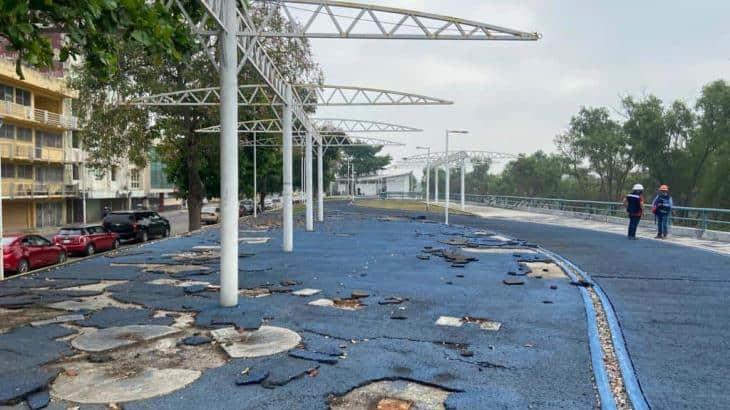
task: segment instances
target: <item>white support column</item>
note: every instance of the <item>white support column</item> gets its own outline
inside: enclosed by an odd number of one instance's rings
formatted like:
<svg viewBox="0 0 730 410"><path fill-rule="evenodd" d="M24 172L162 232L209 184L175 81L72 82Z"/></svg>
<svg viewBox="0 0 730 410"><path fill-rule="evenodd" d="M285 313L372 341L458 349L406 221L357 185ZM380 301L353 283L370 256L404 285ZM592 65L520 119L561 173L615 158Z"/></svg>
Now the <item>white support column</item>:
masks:
<svg viewBox="0 0 730 410"><path fill-rule="evenodd" d="M292 91L291 86L287 86L282 119L283 147L283 208L282 212L283 240L283 252L293 252L293 204L292 200L293 182L293 172L292 125Z"/></svg>
<svg viewBox="0 0 730 410"><path fill-rule="evenodd" d="M223 5L223 22L226 29L221 31L220 36L221 55L220 59L221 109L220 164L221 218L220 237L221 243L220 302L223 307L232 307L238 304L238 171L238 92L238 74L237 41L236 37L237 27L237 8L235 0L226 0Z"/></svg>
<svg viewBox="0 0 730 410"><path fill-rule="evenodd" d="M460 175L461 179L461 210L465 212L465 160L462 159L461 164L461 171Z"/></svg>
<svg viewBox="0 0 730 410"><path fill-rule="evenodd" d="M435 203L438 204L439 196L439 169L438 165L434 167L435 175L435 186L434 195Z"/></svg>
<svg viewBox="0 0 730 410"><path fill-rule="evenodd" d="M323 174L323 149L321 141L317 146L318 152L318 161L317 165L318 169L318 174L317 172L318 179L317 183L318 187L318 222L324 222L324 188L323 183L324 179Z"/></svg>
<svg viewBox="0 0 730 410"><path fill-rule="evenodd" d="M257 218L258 209L258 204L257 181L257 134L258 133L254 132L253 137L254 137L253 146L253 217Z"/></svg>
<svg viewBox="0 0 730 410"><path fill-rule="evenodd" d="M428 153L429 157L427 160L426 169L426 204L427 209L429 209L430 204L429 200L430 192L430 148Z"/></svg>
<svg viewBox="0 0 730 410"><path fill-rule="evenodd" d="M313 156L312 135L312 131L307 131L306 135L305 158L306 193L306 231L310 232L314 231L314 214L313 191Z"/></svg>
<svg viewBox="0 0 730 410"><path fill-rule="evenodd" d="M449 215L450 193L450 174L449 151L449 133L447 130L446 134L445 153L445 212L445 218L444 222L447 226L449 223Z"/></svg>

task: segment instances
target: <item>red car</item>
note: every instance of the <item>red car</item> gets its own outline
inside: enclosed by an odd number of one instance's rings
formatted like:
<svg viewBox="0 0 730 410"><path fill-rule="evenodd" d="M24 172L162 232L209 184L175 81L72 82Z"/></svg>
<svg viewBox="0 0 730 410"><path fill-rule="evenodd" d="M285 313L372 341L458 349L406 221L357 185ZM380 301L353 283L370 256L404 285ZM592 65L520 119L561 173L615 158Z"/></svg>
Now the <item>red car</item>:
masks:
<svg viewBox="0 0 730 410"><path fill-rule="evenodd" d="M110 231L99 225L88 225L86 226L63 227L53 238L53 242L57 245L64 247L68 253L75 254L93 255L98 251L117 249L120 243L118 235Z"/></svg>
<svg viewBox="0 0 730 410"><path fill-rule="evenodd" d="M3 254L3 262L5 270L19 273L24 273L33 269L65 262L67 258L66 251L63 246L56 245L47 239L38 235L10 235L2 238Z"/></svg>

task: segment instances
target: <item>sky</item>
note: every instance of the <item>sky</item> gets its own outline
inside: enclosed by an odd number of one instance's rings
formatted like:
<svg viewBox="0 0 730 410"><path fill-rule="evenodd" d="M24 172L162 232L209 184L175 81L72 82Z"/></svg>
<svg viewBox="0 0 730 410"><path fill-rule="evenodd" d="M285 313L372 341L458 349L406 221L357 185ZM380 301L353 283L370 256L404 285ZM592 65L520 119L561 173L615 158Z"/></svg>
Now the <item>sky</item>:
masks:
<svg viewBox="0 0 730 410"><path fill-rule="evenodd" d="M358 2L411 9L469 19L529 32L540 32L544 37L537 42L362 40L312 39L312 47L328 84L374 87L417 93L454 101L452 106L406 107L321 107L316 116L374 120L413 126L425 130L418 134L385 134L377 136L407 143L407 147L387 148L386 152L397 158L417 153L416 145L432 146L432 150L444 151L445 129L466 129L471 134L451 136L450 149L486 150L513 153L530 153L540 149L554 153L553 137L566 129L571 117L583 106L607 106L620 115L620 98L627 95L655 94L665 101L682 100L693 105L703 85L718 79L730 80L730 1L726 0L610 0L358 0Z"/></svg>

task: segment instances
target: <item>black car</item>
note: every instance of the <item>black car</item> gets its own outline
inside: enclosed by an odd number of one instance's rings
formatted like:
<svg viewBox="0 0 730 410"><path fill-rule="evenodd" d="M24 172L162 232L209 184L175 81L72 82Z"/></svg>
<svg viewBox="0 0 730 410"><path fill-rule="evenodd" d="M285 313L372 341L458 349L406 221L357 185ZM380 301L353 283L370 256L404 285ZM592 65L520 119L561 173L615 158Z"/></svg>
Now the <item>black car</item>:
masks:
<svg viewBox="0 0 730 410"><path fill-rule="evenodd" d="M136 210L132 211L117 211L108 213L103 220L103 227L117 234L121 240L136 240L141 242L145 242L151 237L157 236L162 237L168 237L170 234L170 224L168 220L160 216L157 212L142 210Z"/></svg>

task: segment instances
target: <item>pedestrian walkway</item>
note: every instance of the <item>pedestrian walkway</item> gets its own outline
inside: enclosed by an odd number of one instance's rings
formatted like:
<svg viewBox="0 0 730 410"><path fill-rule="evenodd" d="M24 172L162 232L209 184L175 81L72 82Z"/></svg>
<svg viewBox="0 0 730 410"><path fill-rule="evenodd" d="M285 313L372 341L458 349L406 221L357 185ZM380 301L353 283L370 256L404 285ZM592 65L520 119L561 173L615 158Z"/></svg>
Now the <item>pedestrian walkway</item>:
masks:
<svg viewBox="0 0 730 410"><path fill-rule="evenodd" d="M465 210L470 213L486 218L495 219L502 219L553 225L592 230L627 236L628 219L625 225L601 222L589 219L583 219L544 213L539 213L520 210L497 208L467 203ZM730 255L730 243L706 240L682 236L672 236L670 226L670 236L660 241L703 249L723 254ZM644 239L659 240L653 238L656 234L656 228L652 216L648 215L641 221L637 233L637 237ZM451 202L450 209L461 210L460 204Z"/></svg>

